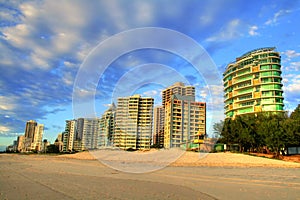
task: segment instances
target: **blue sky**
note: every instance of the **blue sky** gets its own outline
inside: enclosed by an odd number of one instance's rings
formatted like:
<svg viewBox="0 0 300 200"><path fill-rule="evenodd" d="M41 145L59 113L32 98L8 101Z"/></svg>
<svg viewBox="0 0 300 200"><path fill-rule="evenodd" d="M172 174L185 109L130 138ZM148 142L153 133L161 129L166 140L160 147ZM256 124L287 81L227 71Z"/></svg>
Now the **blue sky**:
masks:
<svg viewBox="0 0 300 200"><path fill-rule="evenodd" d="M70 0L55 1L51 0L39 1L6 1L0 0L0 7L0 120L0 145L8 145L19 135L23 134L26 121L33 119L45 125L44 137L53 142L57 135L64 130L65 119L73 119L72 95L77 74L95 48L100 44L116 34L136 28L151 27L159 27L177 31L193 39L202 46L213 61L220 77L200 76L187 61L169 52L153 49L145 49L137 50L121 55L111 63L97 79L91 80L87 77L86 82L97 89L94 95L96 116L100 116L114 97L124 93L113 93L119 89L128 94L139 93L143 96L151 96L155 98L155 103L160 104L161 99L160 92L167 85L181 79L196 86L197 101L208 101L209 117L217 121L223 118L222 84L207 84L211 79L220 78L227 64L233 61L239 56L250 50L262 47L276 47L281 54L282 58L283 81L284 85L285 109L291 112L300 103L300 22L300 1L294 0L271 1L213 0L180 0L165 1L157 0L150 1L122 0L98 1ZM116 53L126 41L111 44ZM134 82L140 82L139 87L130 88ZM81 90L84 95L90 91Z"/></svg>

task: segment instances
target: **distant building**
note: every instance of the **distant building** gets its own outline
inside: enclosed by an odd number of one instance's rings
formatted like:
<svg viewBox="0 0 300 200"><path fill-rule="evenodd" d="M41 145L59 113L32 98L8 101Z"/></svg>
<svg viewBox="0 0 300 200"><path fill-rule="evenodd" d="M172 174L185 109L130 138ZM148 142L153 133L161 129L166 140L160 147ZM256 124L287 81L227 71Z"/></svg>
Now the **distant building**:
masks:
<svg viewBox="0 0 300 200"><path fill-rule="evenodd" d="M18 140L18 149L21 151L41 151L42 147L42 140L43 136L44 126L43 124L39 124L35 121L33 120L29 120L28 122L27 120L24 136L24 138L20 138L23 140ZM23 144L21 144L21 141L23 141ZM20 149L22 146L22 150ZM20 145L19 143L20 141Z"/></svg>
<svg viewBox="0 0 300 200"><path fill-rule="evenodd" d="M77 121L75 120L66 120L66 123L65 130L62 135L63 141L63 151L66 152L70 152L74 150L73 143L74 145L74 141L77 131L77 126L76 128Z"/></svg>
<svg viewBox="0 0 300 200"><path fill-rule="evenodd" d="M206 103L202 102L195 102L193 96L184 96L176 94L173 94L168 102L166 102L165 109L164 139L164 147L167 148L179 147L187 149L195 147L194 140L198 140L200 136L206 134Z"/></svg>
<svg viewBox="0 0 300 200"><path fill-rule="evenodd" d="M33 120L30 120L26 122L25 134L25 138L31 138L33 142L34 135L35 133L35 129L37 125L37 122Z"/></svg>
<svg viewBox="0 0 300 200"><path fill-rule="evenodd" d="M115 132L113 136L113 145L122 149L150 149L152 134L152 125L153 109L154 99L149 97L142 97L139 95L135 95L128 97L122 97L118 98L117 108L116 112L115 125Z"/></svg>
<svg viewBox="0 0 300 200"><path fill-rule="evenodd" d="M63 150L63 142L62 133L59 133L54 143L54 144L57 148L59 152L62 152Z"/></svg>
<svg viewBox="0 0 300 200"><path fill-rule="evenodd" d="M81 118L77 119L77 133L76 140L79 140L79 142L81 145L81 150L95 149L97 148L98 138L100 131L100 119L98 118Z"/></svg>
<svg viewBox="0 0 300 200"><path fill-rule="evenodd" d="M153 120L154 125L153 132L153 137L152 142L153 140L153 145L155 145L159 147L163 147L163 143L164 135L163 136L164 128L164 110L163 106L157 106L155 107L154 108L154 122Z"/></svg>
<svg viewBox="0 0 300 200"><path fill-rule="evenodd" d="M165 107L166 103L170 101L173 94L178 94L182 96L189 96L193 102L194 100L195 102L195 87L193 86L185 86L185 84L181 82L177 82L162 91L162 103L163 107Z"/></svg>
<svg viewBox="0 0 300 200"><path fill-rule="evenodd" d="M98 148L110 146L112 146L112 139L115 127L115 116L116 108L114 104L112 104L107 111L105 111L100 120L100 127L98 139L98 145L97 143Z"/></svg>
<svg viewBox="0 0 300 200"><path fill-rule="evenodd" d="M265 111L278 113L279 112L283 112L283 96L281 70L281 58L279 52L276 52L274 47L269 48L262 48L253 50L237 58L235 62L229 64L224 72L223 76L225 99L225 114L227 118L234 118L238 115L241 115L253 113L265 112Z"/></svg>
<svg viewBox="0 0 300 200"><path fill-rule="evenodd" d="M18 152L22 152L25 151L25 145L24 147L25 143L25 136L23 135L21 135L17 137L17 150Z"/></svg>
<svg viewBox="0 0 300 200"><path fill-rule="evenodd" d="M159 113L161 119L162 117L164 122L165 121L166 107L167 103L171 101L172 95L180 95L186 97L190 99L190 101L195 101L195 87L193 86L187 86L183 83L181 82L177 82L162 91L162 102L163 112L161 113ZM158 137L154 138L159 142L159 146L162 147L164 146L164 137L165 139L164 132L165 131L164 124L165 124L163 121L163 126L161 130L159 132ZM154 120L154 126L157 127L161 127L162 126L155 123L161 123L161 121Z"/></svg>
<svg viewBox="0 0 300 200"><path fill-rule="evenodd" d="M42 140L43 136L44 126L43 124L39 124L35 127L35 131L32 143L31 144L31 148L32 150L41 151L42 149Z"/></svg>

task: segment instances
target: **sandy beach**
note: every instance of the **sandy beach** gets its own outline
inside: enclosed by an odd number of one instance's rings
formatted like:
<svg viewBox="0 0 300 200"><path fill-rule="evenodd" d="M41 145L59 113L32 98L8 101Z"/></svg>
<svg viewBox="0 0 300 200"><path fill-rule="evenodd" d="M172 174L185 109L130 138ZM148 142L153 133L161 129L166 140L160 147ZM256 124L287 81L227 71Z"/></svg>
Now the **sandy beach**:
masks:
<svg viewBox="0 0 300 200"><path fill-rule="evenodd" d="M172 166L219 166L224 167L228 166L237 167L277 167L281 168L283 167L300 168L300 163L298 162L287 161L268 158L256 156L252 156L243 154L226 152L228 153L216 153L204 154L193 152L184 152L180 157L170 164ZM87 151L88 152L83 152L75 154L71 154L59 155L55 158L75 159L86 160L98 160L91 153Z"/></svg>
<svg viewBox="0 0 300 200"><path fill-rule="evenodd" d="M200 157L198 153L190 152L185 152L179 159L167 166L158 170L146 173L129 173L115 169L103 164L88 152L64 155L40 155L0 154L0 199L129 199L176 199L180 200L185 199L231 199L299 199L300 189L300 163L283 161L240 154L226 153L216 153ZM127 163L125 157L120 163Z"/></svg>

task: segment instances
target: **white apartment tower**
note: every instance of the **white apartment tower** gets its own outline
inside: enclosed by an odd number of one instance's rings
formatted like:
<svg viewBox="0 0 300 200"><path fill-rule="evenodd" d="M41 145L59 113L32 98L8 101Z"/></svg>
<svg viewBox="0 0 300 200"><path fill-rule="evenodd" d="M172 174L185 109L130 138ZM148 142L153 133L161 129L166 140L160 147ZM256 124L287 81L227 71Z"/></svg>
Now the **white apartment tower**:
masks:
<svg viewBox="0 0 300 200"><path fill-rule="evenodd" d="M139 95L134 95L129 97L124 97L118 98L118 102L117 106L115 122L115 132L113 136L113 145L122 149L150 149L151 142L152 136L152 125L153 109L154 99L149 97L142 97Z"/></svg>

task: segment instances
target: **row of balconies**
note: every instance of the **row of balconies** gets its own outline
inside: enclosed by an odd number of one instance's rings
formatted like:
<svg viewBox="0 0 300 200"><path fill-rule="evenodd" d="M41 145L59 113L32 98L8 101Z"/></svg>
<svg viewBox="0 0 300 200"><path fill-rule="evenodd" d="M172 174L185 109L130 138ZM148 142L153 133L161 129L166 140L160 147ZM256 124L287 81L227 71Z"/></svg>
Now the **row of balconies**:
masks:
<svg viewBox="0 0 300 200"><path fill-rule="evenodd" d="M235 110L248 107L253 107L253 105L256 110L262 107L260 106L263 105L275 105L273 104L283 105L283 100L279 101L275 98L269 98L271 99L262 100L258 103L259 102L255 102L250 100L248 105L246 101L246 103L243 103L246 105L244 105L240 103L228 104L230 105L225 106L225 111Z"/></svg>
<svg viewBox="0 0 300 200"><path fill-rule="evenodd" d="M275 71L281 72L280 67L281 66L277 67L273 67L273 66L270 68L260 69L260 65L256 66L254 66L250 67L250 66L247 68L243 68L234 72L229 73L225 75L223 80L224 80L225 83L231 80L231 79L235 79L236 77L240 77L251 74L258 72ZM246 71L240 74L236 73L242 70ZM276 64L278 63L269 63L266 65ZM227 80L228 78L229 76L229 80ZM247 70L248 69L250 70Z"/></svg>

